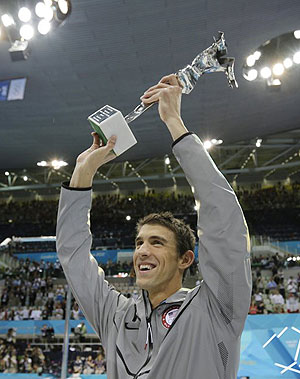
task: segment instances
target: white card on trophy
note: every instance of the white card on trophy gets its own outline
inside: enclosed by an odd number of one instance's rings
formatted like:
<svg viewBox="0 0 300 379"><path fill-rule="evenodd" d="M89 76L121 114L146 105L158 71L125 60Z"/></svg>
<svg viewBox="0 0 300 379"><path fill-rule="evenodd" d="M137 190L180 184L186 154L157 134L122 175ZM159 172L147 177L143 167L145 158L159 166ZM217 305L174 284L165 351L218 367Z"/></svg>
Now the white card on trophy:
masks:
<svg viewBox="0 0 300 379"><path fill-rule="evenodd" d="M106 105L98 110L88 117L88 120L92 127L97 133L106 145L108 139L114 134L117 138L115 146L113 150L116 155L120 155L127 150L137 143L137 141L134 135L128 125L125 119L120 111L108 105Z"/></svg>

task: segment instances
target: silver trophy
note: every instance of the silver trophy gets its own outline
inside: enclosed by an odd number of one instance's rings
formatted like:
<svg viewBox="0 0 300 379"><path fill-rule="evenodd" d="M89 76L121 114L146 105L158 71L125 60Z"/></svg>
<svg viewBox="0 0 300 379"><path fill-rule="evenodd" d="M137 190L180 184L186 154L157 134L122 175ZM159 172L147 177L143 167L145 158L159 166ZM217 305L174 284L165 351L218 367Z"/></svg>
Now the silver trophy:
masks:
<svg viewBox="0 0 300 379"><path fill-rule="evenodd" d="M182 87L182 93L189 94L195 86L198 80L203 74L217 72L224 72L227 78L230 88L239 87L235 79L234 70L234 63L235 59L232 57L225 57L227 50L226 44L223 32L219 32L219 36L217 40L214 37L214 43L195 57L191 64L176 72L177 77ZM129 123L133 121L153 105L154 103L146 106L142 102L131 112L125 117L126 122Z"/></svg>

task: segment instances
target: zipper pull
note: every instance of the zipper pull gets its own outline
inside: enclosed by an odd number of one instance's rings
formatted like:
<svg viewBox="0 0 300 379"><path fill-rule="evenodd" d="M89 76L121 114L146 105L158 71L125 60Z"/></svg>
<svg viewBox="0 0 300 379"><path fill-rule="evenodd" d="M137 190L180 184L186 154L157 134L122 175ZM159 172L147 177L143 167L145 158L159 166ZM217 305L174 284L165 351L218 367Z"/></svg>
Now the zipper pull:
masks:
<svg viewBox="0 0 300 379"><path fill-rule="evenodd" d="M147 334L146 341L145 345L144 350L146 350L149 340L149 333L150 335L150 343L154 342L153 341L153 337L152 332L151 325L148 321L147 323Z"/></svg>

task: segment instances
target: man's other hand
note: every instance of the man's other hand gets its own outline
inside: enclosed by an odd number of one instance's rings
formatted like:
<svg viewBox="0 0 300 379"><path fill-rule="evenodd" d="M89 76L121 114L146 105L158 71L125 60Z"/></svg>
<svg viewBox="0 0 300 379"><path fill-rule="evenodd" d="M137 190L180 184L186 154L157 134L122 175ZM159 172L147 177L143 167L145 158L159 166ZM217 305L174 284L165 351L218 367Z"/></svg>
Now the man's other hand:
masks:
<svg viewBox="0 0 300 379"><path fill-rule="evenodd" d="M181 119L181 104L182 88L179 84L176 74L172 74L162 78L157 85L150 87L144 94L141 98L142 102L146 105L148 105L151 103L158 102L158 108L160 117L166 124L172 120L176 120Z"/></svg>
<svg viewBox="0 0 300 379"><path fill-rule="evenodd" d="M97 171L99 167L110 161L116 157L113 151L116 141L116 136L112 136L108 141L106 145L100 140L99 135L95 132L92 133L93 138L93 142L90 148L89 148L83 152L77 157L76 164L70 183L70 187L90 187L92 184L93 178Z"/></svg>

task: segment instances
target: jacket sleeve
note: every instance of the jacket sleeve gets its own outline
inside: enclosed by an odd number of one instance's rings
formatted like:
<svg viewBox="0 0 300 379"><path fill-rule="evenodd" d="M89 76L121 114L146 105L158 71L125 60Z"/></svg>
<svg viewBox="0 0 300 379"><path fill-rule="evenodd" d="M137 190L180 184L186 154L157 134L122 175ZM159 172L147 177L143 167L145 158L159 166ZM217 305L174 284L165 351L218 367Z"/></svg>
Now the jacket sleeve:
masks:
<svg viewBox="0 0 300 379"><path fill-rule="evenodd" d="M113 289L104 278L104 271L99 267L97 262L90 252L92 240L89 223L89 217L91 205L91 190L70 190L62 187L59 204L56 236L57 252L67 280L77 301L85 316L101 339L102 344L106 347L107 338L109 331L113 325L115 314L118 308L127 303L128 299Z"/></svg>
<svg viewBox="0 0 300 379"><path fill-rule="evenodd" d="M208 292L213 295L217 302L222 318L227 325L231 323L231 325L238 336L242 331L250 304L252 283L250 257L250 240L247 225L240 206L234 192L205 149L200 139L195 134L189 134L174 143L173 151L186 176L189 183L194 189L194 193L197 209L198 218L197 223L199 242L198 252L200 269L203 277L203 285L208 287Z"/></svg>

